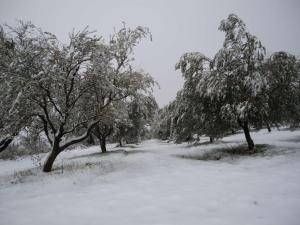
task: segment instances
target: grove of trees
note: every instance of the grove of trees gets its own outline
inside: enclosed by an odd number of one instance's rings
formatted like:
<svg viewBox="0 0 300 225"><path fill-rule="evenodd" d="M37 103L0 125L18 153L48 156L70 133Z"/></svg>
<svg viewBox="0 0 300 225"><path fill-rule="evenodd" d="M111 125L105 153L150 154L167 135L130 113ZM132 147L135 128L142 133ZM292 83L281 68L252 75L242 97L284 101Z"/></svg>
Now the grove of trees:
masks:
<svg viewBox="0 0 300 225"><path fill-rule="evenodd" d="M243 130L248 146L249 153L255 151L254 144L250 134L250 128L260 129L266 127L271 131L271 126L289 126L294 127L299 126L300 112L300 64L296 57L286 52L276 52L266 59L266 49L258 39L248 31L243 21L236 15L230 14L227 19L221 21L219 28L225 35L223 46L212 59L199 52L184 53L175 67L181 72L185 81L183 88L179 91L175 100L159 112L160 122L155 125L155 135L160 138L173 140L177 142L188 141L194 136L204 135L209 136L211 141L215 138L221 137L230 132L234 132L239 129Z"/></svg>
<svg viewBox="0 0 300 225"><path fill-rule="evenodd" d="M107 151L106 146L107 141L118 142L121 147L126 143L138 143L147 138L153 137L178 142L196 140L203 135L210 137L210 141L239 130L243 130L250 154L256 150L250 133L251 129L267 128L283 126L298 127L300 123L300 62L295 56L287 52L282 51L266 56L266 50L258 38L248 31L243 21L236 15L230 14L227 19L221 21L219 28L225 35L222 47L212 59L199 52L184 53L174 67L180 71L184 79L183 88L178 92L175 100L160 110L152 93L156 83L150 75L142 70L135 70L133 64L134 48L145 38L152 38L148 28L139 26L132 30L124 26L115 32L106 40L88 29L70 32L67 43L61 43L54 34L46 32L29 22L20 21L16 27L5 25L0 28L0 153L6 149L20 133L25 131L34 136L43 137L51 148L43 167L43 172L50 172L57 156L68 148L84 141L99 145L103 154Z"/></svg>

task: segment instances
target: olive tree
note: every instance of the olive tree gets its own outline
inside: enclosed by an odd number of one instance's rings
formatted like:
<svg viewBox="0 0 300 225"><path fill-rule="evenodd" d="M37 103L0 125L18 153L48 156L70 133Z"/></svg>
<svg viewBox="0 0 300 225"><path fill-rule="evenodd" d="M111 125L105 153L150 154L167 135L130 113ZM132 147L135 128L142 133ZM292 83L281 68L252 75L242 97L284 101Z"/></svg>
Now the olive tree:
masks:
<svg viewBox="0 0 300 225"><path fill-rule="evenodd" d="M266 92L267 84L266 76L263 72L262 67L265 53L265 49L257 38L248 32L244 23L237 15L230 14L226 20L221 21L219 29L225 33L225 39L222 47L211 61L201 53L190 53L183 56L186 60L181 59L177 67L181 69L186 79L191 79L198 78L196 90L199 94L205 107L215 106L211 112L207 111L205 115L209 115L203 121L211 121L216 125L218 121L225 120L229 127L237 125L243 129L248 145L249 152L254 150L254 143L250 135L250 124L257 123L257 120L262 120L267 117L268 107L268 96Z"/></svg>
<svg viewBox="0 0 300 225"><path fill-rule="evenodd" d="M57 155L67 148L82 141L89 136L94 127L105 118L110 106L114 102L122 100L134 92L148 89L154 82L150 75L133 71L130 64L133 47L150 32L146 28L138 27L134 30L123 28L107 43L100 37L96 36L94 32L90 32L87 28L78 32L73 31L70 35L68 43L61 43L54 34L45 32L31 24L21 22L17 28L8 27L9 32L1 31L1 56L3 60L1 66L1 88L1 105L5 106L2 111L7 113L1 123L1 127L8 127L11 121L16 121L22 127L30 126L32 120L34 125L39 124L52 147L43 167L43 171L50 172ZM4 54L7 50L11 54Z"/></svg>

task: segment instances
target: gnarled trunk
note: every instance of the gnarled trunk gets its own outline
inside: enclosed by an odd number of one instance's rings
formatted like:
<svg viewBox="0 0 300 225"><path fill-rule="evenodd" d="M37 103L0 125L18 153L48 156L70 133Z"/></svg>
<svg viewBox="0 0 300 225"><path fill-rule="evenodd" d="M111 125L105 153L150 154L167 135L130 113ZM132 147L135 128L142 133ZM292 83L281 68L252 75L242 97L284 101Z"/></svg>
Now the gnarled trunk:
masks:
<svg viewBox="0 0 300 225"><path fill-rule="evenodd" d="M58 148L55 148L53 147L52 151L51 151L46 160L43 167L43 171L46 172L51 172L53 164L57 156L60 152Z"/></svg>
<svg viewBox="0 0 300 225"><path fill-rule="evenodd" d="M65 144L60 145L62 138L65 135L63 126L64 124L61 125L59 129L59 133L55 136L53 142L51 139L52 149L52 150L48 156L44 164L43 169L44 172L50 172L52 169L53 164L58 154L63 151L69 147L73 145L81 142L85 140L91 132L93 128L99 121L100 120L97 120L93 122L88 126L86 131L85 134L77 138L76 138L64 143Z"/></svg>

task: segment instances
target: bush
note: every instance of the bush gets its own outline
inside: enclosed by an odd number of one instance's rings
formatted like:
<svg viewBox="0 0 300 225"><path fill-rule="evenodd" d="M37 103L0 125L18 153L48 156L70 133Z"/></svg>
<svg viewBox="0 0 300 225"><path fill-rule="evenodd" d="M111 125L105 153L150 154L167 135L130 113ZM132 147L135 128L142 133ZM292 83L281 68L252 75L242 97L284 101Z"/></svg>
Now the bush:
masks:
<svg viewBox="0 0 300 225"><path fill-rule="evenodd" d="M16 137L7 149L0 153L0 159L8 159L12 160L22 156L33 155L35 154L48 152L50 151L50 147L46 140L45 140L40 136L33 136L25 135L23 134Z"/></svg>

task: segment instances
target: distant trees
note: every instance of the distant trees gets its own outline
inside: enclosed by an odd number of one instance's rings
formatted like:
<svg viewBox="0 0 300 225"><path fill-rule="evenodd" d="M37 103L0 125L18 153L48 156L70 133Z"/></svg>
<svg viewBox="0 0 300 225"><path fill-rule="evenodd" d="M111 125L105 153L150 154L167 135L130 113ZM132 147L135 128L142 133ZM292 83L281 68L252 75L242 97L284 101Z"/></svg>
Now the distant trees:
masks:
<svg viewBox="0 0 300 225"><path fill-rule="evenodd" d="M101 148L102 153L106 153L106 140L109 138L113 140L118 142L121 147L125 144L124 141L127 143L138 143L142 140L151 137L148 135L155 113L158 108L156 101L153 96L149 92L149 95L136 94L136 96L132 96L117 102L112 103L106 112L105 117L98 122L92 131L93 136L97 137L99 143Z"/></svg>
<svg viewBox="0 0 300 225"><path fill-rule="evenodd" d="M176 99L169 104L161 109L158 110L154 117L154 121L152 125L152 133L153 137L158 138L163 140L172 139L172 127L175 113L176 101Z"/></svg>
<svg viewBox="0 0 300 225"><path fill-rule="evenodd" d="M156 83L150 75L142 71L136 71L132 69L133 56L132 56L134 47L144 38L145 38L151 34L147 28L139 27L132 29L124 27L114 33L111 37L107 45L102 46L103 51L99 51L96 53L97 57L93 58L91 67L89 71L92 75L93 86L88 99L93 99L91 106L85 109L85 114L91 113L94 114L98 111L105 108L105 113L102 112L103 117L93 128L92 133L99 141L102 152L106 152L106 138L114 134L117 127L121 125L120 121L124 122L122 113L128 114L127 111L130 103L130 99L134 98L141 93L151 96L152 88ZM101 108L95 108L95 105ZM109 103L109 107L105 106ZM96 111L91 111L92 108Z"/></svg>
<svg viewBox="0 0 300 225"><path fill-rule="evenodd" d="M227 19L221 21L219 30L225 32L225 39L222 47L212 60L199 52L186 53L181 57L174 69L180 69L185 80L183 89L178 92L176 100L160 112L161 122L156 128L163 138L168 137L176 141L187 141L194 135L208 135L212 141L214 137L219 137L230 131L233 131L239 127L243 130L250 152L254 152L254 143L250 134L251 125L258 129L267 126L269 130L271 125L285 125L298 126L300 117L299 113L300 81L299 63L294 56L285 52L274 53L269 59L265 60L265 49L257 38L247 31L245 23L237 16L231 13Z"/></svg>
<svg viewBox="0 0 300 225"><path fill-rule="evenodd" d="M112 112L114 102L123 101L139 93L151 93L152 87L155 83L150 75L142 72L134 71L131 66L133 49L142 39L150 35L148 28L138 27L132 30L125 26L112 35L108 43L87 29L71 33L67 44L60 43L55 35L41 30L30 23L20 22L19 26L15 28L7 26L7 31L1 28L0 36L1 72L0 76L1 82L0 98L2 115L0 123L1 136L5 138L1 142L1 146L7 145L5 140L14 136L22 129L33 125L41 129L51 145L52 149L44 164L43 171L49 172L58 154L67 148L86 139L93 131L99 139L102 150L105 151L105 139L111 132L113 124L117 119Z"/></svg>
<svg viewBox="0 0 300 225"><path fill-rule="evenodd" d="M265 64L265 71L267 74L268 85L267 94L269 96L268 101L269 108L268 117L268 122L276 126L280 124L295 126L299 125L300 119L300 74L299 76L300 68L300 64L296 57L286 52L276 52L270 56L267 60Z"/></svg>
<svg viewBox="0 0 300 225"><path fill-rule="evenodd" d="M133 143L140 143L142 139L144 139L149 131L151 124L152 124L155 113L158 108L158 106L155 99L152 95L149 95L137 94L128 105L128 115L132 125L128 130L127 135L127 141Z"/></svg>
<svg viewBox="0 0 300 225"><path fill-rule="evenodd" d="M174 128L175 135L174 138L178 141L188 140L191 139L191 134L203 135L204 134L210 137L212 142L214 138L222 136L225 131L229 129L225 120L221 116L221 101L219 98L212 101L210 95L206 96L203 94L199 88L199 84L201 83L203 78L211 74L210 66L212 62L209 58L200 53L193 52L184 54L174 68L180 69L185 79L185 82L182 91L177 96L177 101L175 113L176 117Z"/></svg>

